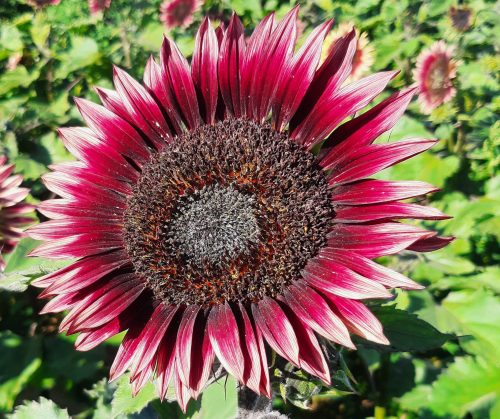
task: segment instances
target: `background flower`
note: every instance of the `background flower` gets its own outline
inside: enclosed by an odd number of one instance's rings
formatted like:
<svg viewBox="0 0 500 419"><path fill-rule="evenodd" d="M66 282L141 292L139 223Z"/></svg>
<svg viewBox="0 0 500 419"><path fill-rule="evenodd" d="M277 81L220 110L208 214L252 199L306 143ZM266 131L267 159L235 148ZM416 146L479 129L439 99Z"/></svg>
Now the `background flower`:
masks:
<svg viewBox="0 0 500 419"><path fill-rule="evenodd" d="M89 8L92 14L96 14L97 13L102 12L110 7L111 3L111 0L88 0L88 2Z"/></svg>
<svg viewBox="0 0 500 419"><path fill-rule="evenodd" d="M33 222L33 218L25 216L26 214L31 213L34 207L21 201L29 194L29 189L19 187L23 179L20 175L11 175L14 169L14 164L7 164L7 158L4 156L0 156L0 273L5 267L5 262L2 256L11 252L15 247L21 238L24 237L23 227Z"/></svg>
<svg viewBox="0 0 500 419"><path fill-rule="evenodd" d="M429 113L438 106L449 101L455 96L456 90L453 86L452 81L456 76L456 62L453 58L454 49L450 46L448 46L442 41L438 41L430 47L422 52L418 57L416 67L414 71L414 78L419 88L419 101L421 106L421 110L425 113Z"/></svg>
<svg viewBox="0 0 500 419"><path fill-rule="evenodd" d="M160 8L160 19L167 28L182 27L188 27L193 21L193 15L199 10L203 3L203 0L164 0Z"/></svg>

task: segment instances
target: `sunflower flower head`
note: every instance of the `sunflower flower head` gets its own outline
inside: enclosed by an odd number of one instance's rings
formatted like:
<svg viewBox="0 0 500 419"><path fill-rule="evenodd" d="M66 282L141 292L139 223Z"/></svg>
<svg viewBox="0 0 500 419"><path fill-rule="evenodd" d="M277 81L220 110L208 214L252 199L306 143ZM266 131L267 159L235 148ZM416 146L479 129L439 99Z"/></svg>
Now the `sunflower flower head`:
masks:
<svg viewBox="0 0 500 419"><path fill-rule="evenodd" d="M78 334L76 348L87 351L115 334L127 331L110 371L111 380L129 370L134 394L150 379L156 381L160 397L165 397L170 382L175 387L178 400L184 411L190 398L197 398L209 380L215 362L255 392L271 397L267 347L294 365L329 383L330 373L317 336L354 349L350 333L387 345L380 323L362 300L391 298L390 287L422 288L410 279L371 260L403 250L430 251L443 247L451 240L398 219L444 219L441 211L401 201L434 191L433 186L417 181L386 181L371 179L374 173L429 149L436 141L418 138L387 144L373 144L377 137L393 127L413 96L415 88L397 92L359 116L341 123L375 99L397 73L379 72L351 84L343 84L350 75L358 41L353 30L338 40L320 65L322 47L333 21L328 21L313 30L301 48L295 51L297 7L277 23L273 13L262 20L247 40L240 19L234 14L226 28L214 29L207 18L199 28L190 64L171 40L165 39L158 59L148 60L142 84L117 67L114 71L115 90L96 88L103 106L79 98L75 101L88 127L60 128L61 139L78 162L59 164L43 179L48 188L61 197L40 203L39 211L51 219L30 229L31 237L45 241L32 254L52 258L78 258L73 264L36 280L43 297L52 297L43 312L69 311L59 330ZM319 155L310 152L319 142L324 144Z"/></svg>
<svg viewBox="0 0 500 419"><path fill-rule="evenodd" d="M104 11L109 8L111 4L111 0L88 0L88 6L90 10L91 14L96 14Z"/></svg>
<svg viewBox="0 0 500 419"><path fill-rule="evenodd" d="M7 158L4 156L0 156L0 273L5 269L5 262L2 256L11 252L15 247L20 239L24 237L23 228L34 220L27 215L32 212L34 208L33 206L22 202L29 192L28 188L23 188L19 187L23 180L22 176L18 175L12 175L14 168L14 164L7 164Z"/></svg>
<svg viewBox="0 0 500 419"><path fill-rule="evenodd" d="M460 32L466 32L472 25L473 16L473 12L471 8L464 6L452 6L449 10L449 16L451 20L452 25L454 29Z"/></svg>
<svg viewBox="0 0 500 419"><path fill-rule="evenodd" d="M414 72L414 78L419 88L419 101L422 112L429 114L437 107L451 100L456 95L456 90L453 86L452 80L456 77L456 61L452 58L454 54L454 50L451 46L447 46L444 41L438 41L430 47L422 52L417 58L417 63Z"/></svg>
<svg viewBox="0 0 500 419"><path fill-rule="evenodd" d="M160 7L160 19L167 28L182 27L188 27L193 21L193 15L200 9L204 2L203 0L164 0Z"/></svg>

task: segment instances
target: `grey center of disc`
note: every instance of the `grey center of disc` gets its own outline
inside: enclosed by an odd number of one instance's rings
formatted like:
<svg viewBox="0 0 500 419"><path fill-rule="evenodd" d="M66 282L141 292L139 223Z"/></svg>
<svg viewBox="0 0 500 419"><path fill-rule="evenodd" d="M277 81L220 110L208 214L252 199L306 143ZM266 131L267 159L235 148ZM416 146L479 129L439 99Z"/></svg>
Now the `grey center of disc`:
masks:
<svg viewBox="0 0 500 419"><path fill-rule="evenodd" d="M174 242L179 251L189 260L199 265L206 264L219 265L226 261L231 260L243 254L248 255L258 242L259 228L254 212L255 197L244 194L231 187L214 184L205 187L182 199L168 225L169 236Z"/></svg>

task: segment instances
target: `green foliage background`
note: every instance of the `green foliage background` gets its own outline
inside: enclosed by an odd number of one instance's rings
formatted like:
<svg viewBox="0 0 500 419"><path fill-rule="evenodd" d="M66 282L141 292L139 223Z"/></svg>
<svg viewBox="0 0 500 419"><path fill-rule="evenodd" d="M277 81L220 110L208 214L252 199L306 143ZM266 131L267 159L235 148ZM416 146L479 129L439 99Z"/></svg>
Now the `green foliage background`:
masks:
<svg viewBox="0 0 500 419"><path fill-rule="evenodd" d="M483 0L463 2L472 10L472 26L464 32L453 29L448 10L457 3L451 0L320 0L303 2L301 15L306 35L314 25L332 16L339 22L352 21L368 35L377 54L372 70L401 69L400 75L391 83L391 90L411 84L417 54L439 38L456 47L459 73L454 83L458 91L457 97L426 117L413 102L401 123L379 141L390 141L412 136L436 137L442 141L431 151L382 173L383 178L425 180L441 188L428 202L454 217L448 221L424 224L456 239L447 249L429 254L406 254L383 261L427 286L425 291L413 292L397 291L394 303L372 307L382 321L393 346L384 349L360 340L358 352L333 351L334 387L324 388L311 378L286 366L274 370L276 394L275 407L293 417L350 418L364 417L447 418L500 418L500 290L499 245L500 223L499 131L499 3ZM54 134L57 127L82 124L71 98L76 95L97 101L92 85L111 87L112 63L122 66L140 80L148 55L157 53L164 30L158 18L159 0L114 0L105 15L90 16L85 0L68 0L36 11L21 0L2 0L0 7L0 154L7 154L32 190L30 199L33 203L50 196L39 179L51 164L72 159ZM78 353L72 347L75 338L56 334L60 316L37 315L43 303L37 299L37 290L27 286L32 279L59 266L53 262L25 257L35 243L26 238L8 260L7 275L0 284L0 415L17 418L57 418L166 417L233 418L236 411L235 382L224 380L211 385L199 402L190 405L187 415L182 415L175 403L155 400L153 386L148 386L133 400L126 377L111 385L104 380L121 337L116 337L88 353ZM208 0L202 8L215 19L227 19L234 8L249 27L273 9L281 17L292 5L280 0ZM203 13L197 13L193 26L169 32L187 56L193 49L194 33ZM8 62L19 58L16 68L8 70Z"/></svg>

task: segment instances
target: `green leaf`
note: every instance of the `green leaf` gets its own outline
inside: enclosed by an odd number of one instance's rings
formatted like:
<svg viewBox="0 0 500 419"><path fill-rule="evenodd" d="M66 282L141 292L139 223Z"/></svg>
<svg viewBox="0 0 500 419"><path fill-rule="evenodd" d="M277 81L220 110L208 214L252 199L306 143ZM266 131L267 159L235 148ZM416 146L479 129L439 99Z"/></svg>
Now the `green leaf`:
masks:
<svg viewBox="0 0 500 419"><path fill-rule="evenodd" d="M228 380L222 379L210 385L202 394L200 410L194 416L194 418L205 419L235 418L237 413L237 399L236 382L233 377L228 377Z"/></svg>
<svg viewBox="0 0 500 419"><path fill-rule="evenodd" d="M390 346L376 345L380 350L397 351L411 351L420 352L441 347L452 335L442 333L425 321L420 319L415 315L403 310L395 309L392 305L372 308L374 314L381 322L384 329L384 333L390 342Z"/></svg>
<svg viewBox="0 0 500 419"><path fill-rule="evenodd" d="M0 289L17 292L21 292L25 291L30 283L35 279L62 267L67 266L72 260L55 260L33 257L28 257L28 253L32 251L40 242L27 237L19 242L14 251L5 257L6 263L6 267L4 272L4 276L0 279Z"/></svg>
<svg viewBox="0 0 500 419"><path fill-rule="evenodd" d="M56 70L55 75L56 79L66 78L71 72L78 70L91 65L95 63L99 60L100 56L97 43L91 38L86 37L74 36L71 40L72 47L68 52L61 54L58 58L61 62L60 67Z"/></svg>
<svg viewBox="0 0 500 419"><path fill-rule="evenodd" d="M475 271L475 265L471 261L465 258L458 256L454 255L451 250L447 249L440 250L442 251L427 254L426 257L430 266L446 274L457 275L470 273Z"/></svg>
<svg viewBox="0 0 500 419"><path fill-rule="evenodd" d="M500 398L500 366L493 364L489 364L480 358L463 357L456 359L454 363L438 377L436 381L430 386L420 386L403 396L400 400L402 407L409 410L418 411L422 409L429 409L434 413L440 416L464 417L466 414L484 410L486 404L487 410Z"/></svg>
<svg viewBox="0 0 500 419"><path fill-rule="evenodd" d="M30 29L30 33L34 43L41 50L45 50L45 45L50 33L51 28L50 24L46 23L46 16L40 12L36 14L36 15L32 25Z"/></svg>
<svg viewBox="0 0 500 419"><path fill-rule="evenodd" d="M158 51L162 43L165 31L164 25L154 22L147 25L144 29L139 35L136 41L138 45L146 50L155 52Z"/></svg>
<svg viewBox="0 0 500 419"><path fill-rule="evenodd" d="M456 321L456 332L465 335L472 335L474 339L461 342L461 345L470 352L484 356L493 362L497 359L500 346L500 325L498 321L500 318L500 299L489 292L481 289L473 292L469 291L463 291L450 293L442 302L443 307L451 314Z"/></svg>
<svg viewBox="0 0 500 419"><path fill-rule="evenodd" d="M30 74L26 68L22 65L18 65L15 69L8 71L4 72L0 77L0 95L3 95L8 92L18 87L26 87L30 85L32 81L38 77L38 74Z"/></svg>
<svg viewBox="0 0 500 419"><path fill-rule="evenodd" d="M148 382L138 394L134 397L132 397L132 388L129 382L130 376L127 374L120 378L117 384L117 388L112 401L112 417L115 418L120 415L125 414L133 414L141 412L151 401L156 399L157 397L153 383Z"/></svg>
<svg viewBox="0 0 500 419"><path fill-rule="evenodd" d="M13 419L31 419L35 418L44 419L69 419L70 417L66 409L61 409L52 401L40 396L39 401L28 401L16 408L13 414L7 415L8 418Z"/></svg>
<svg viewBox="0 0 500 419"><path fill-rule="evenodd" d="M6 25L2 24L0 31L0 49L5 49L9 51L13 51L13 52L22 50L24 45L22 39L22 35L16 26L10 25Z"/></svg>
<svg viewBox="0 0 500 419"><path fill-rule="evenodd" d="M36 338L23 338L8 331L0 332L0 411L11 410L14 404L16 398L31 378L41 365L41 341Z"/></svg>
<svg viewBox="0 0 500 419"><path fill-rule="evenodd" d="M305 409L309 409L311 404L312 397L320 393L323 386L321 383L316 380L312 379L306 373L301 370L293 370L293 373L296 378L287 377L282 384L282 394L287 401L300 408Z"/></svg>

